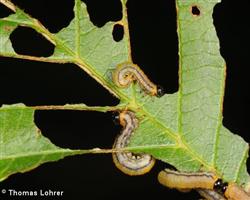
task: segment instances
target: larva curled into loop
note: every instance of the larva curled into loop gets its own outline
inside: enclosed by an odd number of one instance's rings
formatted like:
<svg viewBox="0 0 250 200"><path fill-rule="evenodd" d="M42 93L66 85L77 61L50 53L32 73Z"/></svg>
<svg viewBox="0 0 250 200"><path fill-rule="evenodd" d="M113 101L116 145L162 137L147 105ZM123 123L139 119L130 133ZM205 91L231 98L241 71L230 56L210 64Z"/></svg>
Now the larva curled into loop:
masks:
<svg viewBox="0 0 250 200"><path fill-rule="evenodd" d="M114 83L119 87L124 88L129 86L133 81L137 81L142 89L148 94L153 96L157 96L160 97L164 95L164 91L162 87L160 86L158 86L151 82L142 70L138 66L134 64L129 62L127 62L119 64L113 72L112 75Z"/></svg>
<svg viewBox="0 0 250 200"><path fill-rule="evenodd" d="M116 153L112 153L113 160L117 168L119 169L126 174L131 175L141 175L146 173L149 172L154 165L155 161L155 159L151 156L147 154L134 154L130 152L114 152ZM134 131L138 126L138 121L134 113L130 111L124 111L119 114L119 117L120 123L123 127L123 129L121 133L117 138L114 143L113 148L117 149L126 147L128 145L130 138Z"/></svg>

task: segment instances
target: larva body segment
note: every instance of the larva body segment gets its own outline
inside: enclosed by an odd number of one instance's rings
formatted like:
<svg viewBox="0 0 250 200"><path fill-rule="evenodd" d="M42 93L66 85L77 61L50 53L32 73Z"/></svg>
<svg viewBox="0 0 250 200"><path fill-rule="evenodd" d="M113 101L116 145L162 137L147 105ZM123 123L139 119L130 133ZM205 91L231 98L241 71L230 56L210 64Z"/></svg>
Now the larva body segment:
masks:
<svg viewBox="0 0 250 200"><path fill-rule="evenodd" d="M119 87L124 88L129 86L133 81L137 81L142 89L148 94L153 96L157 96L161 95L160 92L158 92L157 86L153 83L152 83L141 69L136 65L132 63L127 62L119 64L113 72L113 75L112 73L114 83Z"/></svg>
<svg viewBox="0 0 250 200"><path fill-rule="evenodd" d="M218 178L212 173L203 172L191 173L187 173L175 171L173 170L165 169L158 174L158 179L161 184L167 187L181 190L194 189L202 188L203 189L211 189L211 191L214 187L214 185Z"/></svg>
<svg viewBox="0 0 250 200"><path fill-rule="evenodd" d="M224 194L225 194L225 197L229 200L250 200L250 196L245 192L243 188L240 187L233 183L230 183L227 188Z"/></svg>
<svg viewBox="0 0 250 200"><path fill-rule="evenodd" d="M216 191L207 189L197 189L196 191L203 197L207 200L226 200L226 198L224 197Z"/></svg>
<svg viewBox="0 0 250 200"><path fill-rule="evenodd" d="M186 190L196 189L200 194L208 200L250 200L249 194L242 188L238 186L234 183L227 183L222 181L222 180L212 173L203 172L191 173L180 172L172 170L166 169L158 173L158 179L161 184L169 188L173 188L177 189L181 191Z"/></svg>
<svg viewBox="0 0 250 200"><path fill-rule="evenodd" d="M154 165L155 161L155 159L151 156L147 154L134 154L130 152L116 152L112 154L113 160L117 168L119 169L126 174L131 175L141 175L146 173L149 172ZM115 142L113 147L117 149L123 148L127 146L131 136L138 125L138 121L134 113L130 111L124 111L120 113L119 117L120 123L123 127L123 129L121 133L117 138Z"/></svg>

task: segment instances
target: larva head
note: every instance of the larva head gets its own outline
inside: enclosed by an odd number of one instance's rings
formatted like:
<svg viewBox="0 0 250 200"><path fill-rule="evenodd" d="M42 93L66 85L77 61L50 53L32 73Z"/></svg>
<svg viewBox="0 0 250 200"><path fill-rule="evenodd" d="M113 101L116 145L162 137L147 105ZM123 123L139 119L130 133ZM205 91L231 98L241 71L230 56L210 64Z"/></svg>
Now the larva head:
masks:
<svg viewBox="0 0 250 200"><path fill-rule="evenodd" d="M227 190L228 184L228 183L223 182L222 179L217 179L217 180L214 184L214 190L221 194L225 194L223 193Z"/></svg>
<svg viewBox="0 0 250 200"><path fill-rule="evenodd" d="M158 85L157 86L157 92L156 96L158 97L162 97L165 93L164 88L162 86Z"/></svg>
<svg viewBox="0 0 250 200"><path fill-rule="evenodd" d="M225 192L226 191L228 187L228 183L223 183L221 190L224 194Z"/></svg>
<svg viewBox="0 0 250 200"><path fill-rule="evenodd" d="M120 111L122 112L115 111L117 112L113 112L112 117L113 118L113 122L118 125L123 125L121 126L125 127L127 122L126 123L127 112L129 111Z"/></svg>
<svg viewBox="0 0 250 200"><path fill-rule="evenodd" d="M215 190L220 189L223 183L222 179L217 179L215 183L214 184L214 188Z"/></svg>
<svg viewBox="0 0 250 200"><path fill-rule="evenodd" d="M117 111L114 111L112 114L112 122L113 120L114 124L119 125L120 123L120 119L119 114L121 114Z"/></svg>

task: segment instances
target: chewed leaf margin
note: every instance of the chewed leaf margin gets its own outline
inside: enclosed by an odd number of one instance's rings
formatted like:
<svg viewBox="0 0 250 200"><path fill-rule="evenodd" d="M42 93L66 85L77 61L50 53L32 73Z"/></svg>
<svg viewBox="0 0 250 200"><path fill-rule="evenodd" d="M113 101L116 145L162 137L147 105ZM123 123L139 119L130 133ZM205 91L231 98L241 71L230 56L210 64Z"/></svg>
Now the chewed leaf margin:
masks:
<svg viewBox="0 0 250 200"><path fill-rule="evenodd" d="M6 18L0 19L2 26L0 45L4 47L0 49L0 55L4 56L48 62L64 63L69 62L76 64L122 101L116 108L120 110L128 109L136 113L141 122L133 137L128 148L136 152L145 152L151 154L157 158L173 165L180 171L214 171L226 180L245 184L249 182L249 176L246 170L246 162L248 147L246 142L223 127L222 122L222 108L225 79L225 63L219 52L219 42L212 22L212 12L216 3L221 1L199 0L191 0L187 1L177 0L177 9L180 63L179 78L179 91L174 94L164 96L160 98L154 97L146 97L140 94L140 89L137 84L125 89L115 86L111 77L112 70L120 63L131 60L129 37L125 0L121 0L123 7L123 19L118 22L110 22L100 28L95 27L90 21L85 4L79 0L75 0L74 12L75 16L70 25L56 34L50 33L42 24L13 5L15 13ZM10 33L18 26L24 26L31 27L46 38L56 46L54 54L49 58L19 55L14 52L9 39ZM119 42L115 42L112 37L113 26L118 23L124 26L124 38ZM201 10L201 15L194 17L190 11L190 7L197 4ZM235 147L233 153L228 143ZM230 161L225 162L225 158ZM237 145L241 147L236 149ZM93 110L96 108L88 108Z"/></svg>

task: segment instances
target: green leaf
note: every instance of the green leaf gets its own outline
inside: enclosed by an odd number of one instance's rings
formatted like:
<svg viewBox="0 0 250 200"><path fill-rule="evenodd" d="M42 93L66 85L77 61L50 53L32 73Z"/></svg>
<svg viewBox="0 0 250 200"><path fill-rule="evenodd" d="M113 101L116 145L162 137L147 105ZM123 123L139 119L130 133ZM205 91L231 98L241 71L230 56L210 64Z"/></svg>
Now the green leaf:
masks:
<svg viewBox="0 0 250 200"><path fill-rule="evenodd" d="M145 110L150 114L141 124L129 146L144 146L147 152L162 160L171 164L181 171L197 171L201 170L214 171L226 180L236 182L243 184L249 182L249 176L246 169L246 160L248 156L248 145L243 139L236 135L234 135L222 125L222 112L225 82L225 63L219 52L219 43L213 23L212 16L213 9L216 3L215 1L185 1L179 0L177 3L178 27L180 64L179 71L179 90L178 94L164 96L160 99L155 100L153 104L148 104L144 105ZM195 5L199 8L201 12L199 16L194 16L191 11Z"/></svg>
<svg viewBox="0 0 250 200"><path fill-rule="evenodd" d="M33 122L34 116L34 109L28 108L21 104L10 106L3 106L0 110L0 166L0 181L6 178L10 175L17 172L22 172L27 171L38 166L43 163L50 161L55 161L60 159L66 156L72 155L79 154L79 151L75 151L68 149L62 149L54 145L46 138L41 135L40 131Z"/></svg>
<svg viewBox="0 0 250 200"><path fill-rule="evenodd" d="M125 36L119 43L113 40L112 32L115 24L125 24L126 17L118 22L110 22L99 28L93 25L89 18L87 11L86 5L79 0L75 0L75 4L74 11L75 17L72 21L69 26L61 30L59 33L55 34L50 33L41 23L31 17L18 8L16 6L16 13L0 20L1 27L0 32L1 37L0 40L0 55L5 56L42 61L49 62L65 63L68 62L76 64L88 73L111 92L117 96L124 96L120 92L118 88L114 89L114 85L111 79L111 72L117 64L129 59L129 37L127 32L125 30ZM55 50L53 55L49 57L35 57L16 54L8 37L17 26L22 26L31 27L50 41L55 45Z"/></svg>
<svg viewBox="0 0 250 200"><path fill-rule="evenodd" d="M48 139L44 137L34 123L34 116L35 108L29 108L22 104L16 104L11 106L5 105L0 108L0 181L6 179L10 175L14 173L21 172L25 172L30 170L46 162L56 161L65 157L79 154L94 153L110 153L106 150L97 149L87 150L76 150L66 149L60 148L52 144ZM79 110L91 110L83 104L79 105L67 105L59 107L36 107L36 109L64 109L64 110L73 108ZM111 108L107 107L102 110L99 111L106 111ZM98 110L100 108L94 107Z"/></svg>
<svg viewBox="0 0 250 200"><path fill-rule="evenodd" d="M216 169L225 180L238 182L242 184L249 178L246 169L246 160L248 152L248 144L236 135L232 135L229 130L225 129L222 124L222 113L225 83L226 65L220 54L219 47L219 43L213 23L213 18L212 16L214 7L218 1L205 0L205 1L194 0L190 1L182 1L177 1L178 17L179 55L180 55L179 82L179 103L178 107L179 115L179 132L182 133L182 137L187 144L194 152L198 152L202 160L205 160L209 167ZM197 7L201 13L197 16L192 14L192 7ZM244 172L245 180L240 180L240 173Z"/></svg>
<svg viewBox="0 0 250 200"><path fill-rule="evenodd" d="M85 4L79 0L75 0L74 12L75 16L70 25L56 34L51 33L37 21L15 6L15 14L0 20L1 28L0 55L40 61L64 63L68 62L76 64L121 100L120 106L110 109L128 109L135 112L140 122L139 127L135 132L127 149L137 152L143 152L151 154L156 158L171 164L181 171L213 171L227 181L236 182L241 185L249 183L249 176L246 170L246 161L248 154L248 145L242 138L233 134L222 125L222 112L225 82L225 63L219 52L219 43L213 23L212 13L214 7L218 1L206 0L192 0L186 1L176 0L179 43L179 91L174 94L167 94L160 98L148 96L139 92L142 91L137 84L125 89L115 86L111 77L111 73L120 62L131 61L128 27L125 2L121 1L123 8L123 18L118 22L109 22L99 29L90 22ZM42 58L15 54L8 36L19 25L33 28L56 46L53 56ZM118 23L124 27L124 38L119 42L115 42L112 36L113 26ZM192 13L192 6L199 8L200 14L196 15ZM1 170L6 164L0 166ZM99 111L106 110L98 108ZM30 168L27 165L24 169Z"/></svg>

